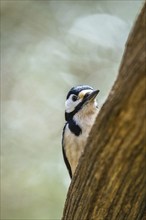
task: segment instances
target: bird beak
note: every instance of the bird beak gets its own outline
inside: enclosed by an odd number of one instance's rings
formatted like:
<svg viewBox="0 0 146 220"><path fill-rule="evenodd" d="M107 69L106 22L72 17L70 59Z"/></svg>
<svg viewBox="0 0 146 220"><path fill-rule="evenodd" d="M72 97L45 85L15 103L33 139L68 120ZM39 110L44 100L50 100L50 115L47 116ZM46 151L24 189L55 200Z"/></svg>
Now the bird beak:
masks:
<svg viewBox="0 0 146 220"><path fill-rule="evenodd" d="M96 97L100 90L96 90L91 93L90 94L90 95L86 97L84 101L86 101L84 103L86 104L93 101Z"/></svg>

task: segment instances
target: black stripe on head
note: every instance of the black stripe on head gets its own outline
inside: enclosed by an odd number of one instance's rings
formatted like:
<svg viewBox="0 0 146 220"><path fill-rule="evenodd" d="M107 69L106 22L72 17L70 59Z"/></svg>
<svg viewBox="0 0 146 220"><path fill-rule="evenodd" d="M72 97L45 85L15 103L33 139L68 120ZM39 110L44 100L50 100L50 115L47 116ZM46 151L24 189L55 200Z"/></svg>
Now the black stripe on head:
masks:
<svg viewBox="0 0 146 220"><path fill-rule="evenodd" d="M74 94L78 96L78 95L82 90L86 90L90 89L93 90L93 88L87 85L78 85L80 86L72 87L71 89L68 93L66 99L68 99L71 94Z"/></svg>

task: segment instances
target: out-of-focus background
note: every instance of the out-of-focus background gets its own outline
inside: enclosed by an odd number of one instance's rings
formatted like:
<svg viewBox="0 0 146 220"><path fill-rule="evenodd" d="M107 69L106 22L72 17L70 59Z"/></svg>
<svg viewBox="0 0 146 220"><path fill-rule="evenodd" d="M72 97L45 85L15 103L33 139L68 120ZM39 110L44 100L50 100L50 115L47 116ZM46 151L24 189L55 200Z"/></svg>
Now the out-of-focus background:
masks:
<svg viewBox="0 0 146 220"><path fill-rule="evenodd" d="M107 96L116 78L119 66L127 38L133 24L143 4L143 0L131 1L51 1L6 0L1 2L1 64L2 78L1 85L2 89L1 126L1 202L1 219L45 219L56 220L61 218L67 192L70 182L69 176L63 161L61 143L61 135L64 122L64 102L68 91L72 86L82 84L88 84L92 86L96 89L100 89L100 93L98 97L99 107L101 107Z"/></svg>

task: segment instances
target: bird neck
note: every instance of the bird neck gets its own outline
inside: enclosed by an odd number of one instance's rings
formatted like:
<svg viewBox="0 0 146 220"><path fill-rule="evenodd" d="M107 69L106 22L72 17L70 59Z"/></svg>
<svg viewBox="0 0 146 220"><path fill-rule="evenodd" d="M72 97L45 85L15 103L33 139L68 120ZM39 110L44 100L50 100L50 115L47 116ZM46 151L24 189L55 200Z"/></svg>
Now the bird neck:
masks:
<svg viewBox="0 0 146 220"><path fill-rule="evenodd" d="M89 105L87 108L85 107L80 111L76 113L73 117L73 119L76 123L77 124L79 125L82 130L86 129L88 127L92 127L93 124L98 113L98 109L96 108L91 107L90 109Z"/></svg>
<svg viewBox="0 0 146 220"><path fill-rule="evenodd" d="M72 114L70 113L65 113L66 115L67 123L69 128L71 132L75 134L77 136L78 136L84 132L84 130L87 130L92 127L93 124L97 115L98 111L99 110L95 107L94 109L92 105L91 109L89 106L87 108L85 107L79 111L75 114L70 115Z"/></svg>

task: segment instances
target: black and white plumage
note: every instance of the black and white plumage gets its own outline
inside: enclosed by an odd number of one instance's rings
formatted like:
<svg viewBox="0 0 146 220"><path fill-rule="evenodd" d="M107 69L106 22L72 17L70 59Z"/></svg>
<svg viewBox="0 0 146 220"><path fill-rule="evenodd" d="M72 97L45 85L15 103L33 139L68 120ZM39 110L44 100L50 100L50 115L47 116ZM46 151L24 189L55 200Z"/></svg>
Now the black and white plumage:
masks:
<svg viewBox="0 0 146 220"><path fill-rule="evenodd" d="M98 112L97 106L96 97L99 92L99 90L93 90L93 88L87 85L82 85L84 86L79 86L71 88L67 95L65 105L65 117L66 123L63 130L62 139L62 145L64 160L68 169L71 178L74 173L78 163L80 157L83 151L86 144L89 133L93 125Z"/></svg>

